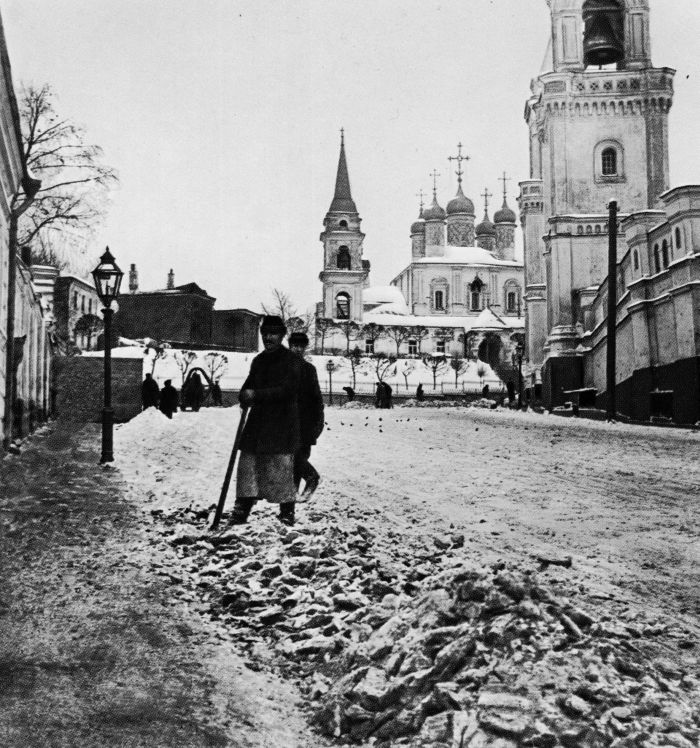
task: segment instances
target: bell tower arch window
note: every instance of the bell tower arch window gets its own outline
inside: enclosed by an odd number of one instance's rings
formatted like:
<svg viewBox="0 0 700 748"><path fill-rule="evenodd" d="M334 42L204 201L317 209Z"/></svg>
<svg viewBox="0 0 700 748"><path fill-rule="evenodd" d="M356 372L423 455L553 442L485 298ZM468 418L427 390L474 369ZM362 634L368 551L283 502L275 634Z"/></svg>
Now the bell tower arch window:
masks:
<svg viewBox="0 0 700 748"><path fill-rule="evenodd" d="M681 249L682 245L681 232L679 227L676 227L675 232L675 239L676 249Z"/></svg>
<svg viewBox="0 0 700 748"><path fill-rule="evenodd" d="M669 267L669 247L668 243L665 238L662 243L662 264L664 269Z"/></svg>
<svg viewBox="0 0 700 748"><path fill-rule="evenodd" d="M338 248L337 261L337 268L344 270L351 270L351 261L349 248L346 246L342 246Z"/></svg>
<svg viewBox="0 0 700 748"><path fill-rule="evenodd" d="M435 278L430 282L430 297L431 307L433 311L438 311L442 312L446 311L448 302L448 286L447 279L443 277Z"/></svg>
<svg viewBox="0 0 700 748"><path fill-rule="evenodd" d="M617 151L613 148L608 147L603 150L601 156L602 176L617 176Z"/></svg>
<svg viewBox="0 0 700 748"><path fill-rule="evenodd" d="M343 229L347 229L348 228L348 224L347 220L343 219L341 219L338 224L339 228Z"/></svg>
<svg viewBox="0 0 700 748"><path fill-rule="evenodd" d="M336 312L335 317L338 319L350 319L350 295L346 292L341 292L337 294L335 299L336 303Z"/></svg>

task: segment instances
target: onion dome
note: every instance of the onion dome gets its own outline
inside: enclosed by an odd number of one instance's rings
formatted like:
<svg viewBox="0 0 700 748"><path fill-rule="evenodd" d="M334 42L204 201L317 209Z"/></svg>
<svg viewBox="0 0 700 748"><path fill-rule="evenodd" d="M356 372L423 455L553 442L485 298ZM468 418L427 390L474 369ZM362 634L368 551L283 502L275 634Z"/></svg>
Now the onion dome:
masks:
<svg viewBox="0 0 700 748"><path fill-rule="evenodd" d="M415 221L411 226L411 234L425 233L425 221L419 219L419 220Z"/></svg>
<svg viewBox="0 0 700 748"><path fill-rule="evenodd" d="M476 226L475 232L477 236L484 235L495 235L495 228L494 224L488 219L488 214L485 210L484 218L482 222Z"/></svg>
<svg viewBox="0 0 700 748"><path fill-rule="evenodd" d="M516 223L516 216L514 212L508 207L505 198L501 209L495 213L494 218L494 223Z"/></svg>
<svg viewBox="0 0 700 748"><path fill-rule="evenodd" d="M447 210L446 208L447 215L460 214L465 214L474 215L474 206L471 200L464 195L460 183L457 194L447 205Z"/></svg>
<svg viewBox="0 0 700 748"><path fill-rule="evenodd" d="M445 220L445 212L443 208L438 204L434 194L433 202L430 207L423 211L423 217L425 221Z"/></svg>

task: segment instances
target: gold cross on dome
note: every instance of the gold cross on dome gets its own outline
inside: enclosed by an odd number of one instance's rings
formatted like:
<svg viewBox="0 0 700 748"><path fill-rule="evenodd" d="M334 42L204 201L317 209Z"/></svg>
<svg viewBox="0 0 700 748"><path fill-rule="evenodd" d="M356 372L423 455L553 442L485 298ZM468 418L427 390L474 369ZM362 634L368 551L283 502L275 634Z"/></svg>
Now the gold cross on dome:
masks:
<svg viewBox="0 0 700 748"><path fill-rule="evenodd" d="M458 155L448 157L448 162L453 160L457 161L457 171L455 172L458 178L458 185L461 185L462 179L462 175L464 172L462 168L462 161L466 161L470 160L470 156L462 156L462 146L461 142L457 145L458 151Z"/></svg>
<svg viewBox="0 0 700 748"><path fill-rule="evenodd" d="M436 198L436 183L437 177L441 174L434 169L429 176L433 177L433 194L435 200Z"/></svg>

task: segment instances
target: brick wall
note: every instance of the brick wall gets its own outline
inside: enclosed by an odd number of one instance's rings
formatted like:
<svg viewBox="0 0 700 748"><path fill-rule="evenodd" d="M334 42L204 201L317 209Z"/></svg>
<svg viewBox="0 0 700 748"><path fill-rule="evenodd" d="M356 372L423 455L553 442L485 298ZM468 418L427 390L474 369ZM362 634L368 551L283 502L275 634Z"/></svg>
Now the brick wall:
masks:
<svg viewBox="0 0 700 748"><path fill-rule="evenodd" d="M57 357L54 362L56 397L56 417L71 420L100 422L101 417L104 393L104 363L102 357ZM126 421L141 412L141 383L143 379L143 358L120 358L112 360L112 403L115 421Z"/></svg>

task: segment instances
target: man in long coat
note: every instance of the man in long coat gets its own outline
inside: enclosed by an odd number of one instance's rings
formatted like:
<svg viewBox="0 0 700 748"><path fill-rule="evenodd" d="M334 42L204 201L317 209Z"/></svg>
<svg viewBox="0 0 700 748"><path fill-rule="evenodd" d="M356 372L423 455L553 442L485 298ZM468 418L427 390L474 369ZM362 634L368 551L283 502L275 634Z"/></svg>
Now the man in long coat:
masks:
<svg viewBox="0 0 700 748"><path fill-rule="evenodd" d="M294 482L298 489L303 478L305 485L302 494L302 498L308 498L315 492L320 480L320 474L309 461L312 446L315 445L324 427L324 405L315 366L303 358L309 342L308 336L303 332L293 332L289 338L289 346L291 351L300 357L302 364L302 377L300 385L299 404L301 446L295 455L294 468Z"/></svg>
<svg viewBox="0 0 700 748"><path fill-rule="evenodd" d="M141 389L142 397L142 406L144 410L150 407L157 407L159 403L160 390L156 381L152 377L152 373L146 373Z"/></svg>
<svg viewBox="0 0 700 748"><path fill-rule="evenodd" d="M242 387L239 397L240 404L250 409L241 439L241 450L237 474L237 495L231 519L232 525L245 523L256 500L265 499L280 506L279 520L288 525L294 524L294 510L297 493L293 478L294 456L301 446L298 402L302 365L301 360L281 343L287 331L282 319L276 316L265 316L260 327L264 350L253 359L249 374Z"/></svg>
<svg viewBox="0 0 700 748"><path fill-rule="evenodd" d="M177 411L179 399L177 390L172 385L170 379L164 381L164 386L160 393L160 409L167 417L172 419L173 412Z"/></svg>

